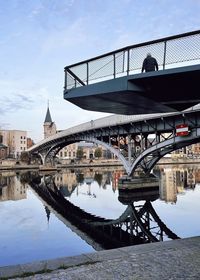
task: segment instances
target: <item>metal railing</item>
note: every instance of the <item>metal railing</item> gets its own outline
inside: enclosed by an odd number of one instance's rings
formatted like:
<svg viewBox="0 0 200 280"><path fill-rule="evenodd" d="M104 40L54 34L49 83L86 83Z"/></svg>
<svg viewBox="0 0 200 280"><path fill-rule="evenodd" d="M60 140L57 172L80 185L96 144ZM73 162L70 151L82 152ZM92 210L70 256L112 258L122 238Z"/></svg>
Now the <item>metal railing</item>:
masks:
<svg viewBox="0 0 200 280"><path fill-rule="evenodd" d="M127 75L136 74L141 72L142 64L145 57L149 53L158 60L159 70L161 70L195 64L200 64L200 30L177 35L143 43L126 47L100 56L71 65L65 67L65 81L64 90L67 91L71 89L90 84L111 79L113 79Z"/></svg>

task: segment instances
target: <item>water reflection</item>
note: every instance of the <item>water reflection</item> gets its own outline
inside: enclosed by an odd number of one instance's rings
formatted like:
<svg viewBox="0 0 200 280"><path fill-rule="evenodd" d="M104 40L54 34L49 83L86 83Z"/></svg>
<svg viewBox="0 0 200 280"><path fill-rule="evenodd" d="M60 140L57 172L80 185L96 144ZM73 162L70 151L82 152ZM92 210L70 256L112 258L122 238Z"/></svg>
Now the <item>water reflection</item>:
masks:
<svg viewBox="0 0 200 280"><path fill-rule="evenodd" d="M0 173L0 208L9 211L11 205L5 204L6 201L10 201L29 200L28 204L36 206L31 194L42 204L47 224L55 226L53 216L67 228L70 229L71 234L78 236L86 243L96 250L106 249L151 242L155 242L182 237L186 236L199 235L199 230L196 215L200 210L199 203L195 203L194 197L188 196L190 201L184 213L184 206L180 207L178 201L184 202L181 198L191 190L195 195L196 200L199 201L200 193L198 184L200 180L200 167L191 165L169 166L156 166L154 173L159 177L159 185L152 188L126 191L119 189L119 178L125 173L120 167L116 169L106 168L64 169L57 173L38 173L34 172L4 173ZM18 241L21 237L21 260L18 255L18 262L22 262L84 253L92 250L87 248L76 241L68 242L69 234L64 228L56 235L49 236L50 228L38 234L44 234L41 244L37 239L38 247L36 243L27 245L34 247L36 251L34 256L23 256L26 238L24 235L26 231L22 227L23 237L18 236ZM2 249L8 247L11 239L15 242L15 236L6 233L12 228L11 223L20 215L19 207L15 216L4 217L1 210L0 223L5 225L0 230L0 251L4 251L4 255L0 256L0 265L6 258L6 250ZM195 227L188 233L185 225L181 228L175 224L180 222L180 216L176 219L176 210L187 218L187 228ZM12 262L9 250L5 264L16 263L14 255ZM41 218L37 215L33 227L39 226ZM48 250L42 250L44 241L48 243ZM164 205L173 207L170 213ZM66 242L68 246L66 250L61 249ZM77 247L75 252L69 246ZM22 215L27 215L25 210ZM189 225L194 219L194 224ZM6 229L6 223L10 224ZM162 201L167 203L162 205ZM7 234L7 244L5 244ZM164 209L167 214L163 213Z"/></svg>
<svg viewBox="0 0 200 280"><path fill-rule="evenodd" d="M17 200L26 199L27 195L26 191L27 189L26 183L25 185L23 182L23 181L18 180L18 178L14 172L3 172L5 173L0 173L0 201Z"/></svg>
<svg viewBox="0 0 200 280"><path fill-rule="evenodd" d="M141 198L137 196L137 190L123 190L124 195L128 196L131 198L126 209L118 218L113 220L102 217L96 216L93 214L87 212L65 199L64 195L56 185L54 177L48 175L43 177L35 173L27 172L20 177L29 184L29 185L49 207L45 206L48 209L53 207L55 215L59 218L58 212L68 223L68 227L70 222L73 226L73 230L79 235L81 231L81 237L95 249L103 248L104 249L109 249L133 245L164 240L164 235L171 239L175 239L179 237L175 234L162 222L150 203L151 191L146 189L143 193L139 190ZM146 199L145 203L141 206L135 205L134 202L140 200L144 200L145 197ZM157 189L157 198L158 196L158 187L151 187L155 199L155 192ZM86 176L87 184L91 185L92 177ZM107 173L105 182L109 182L110 174ZM73 187L69 189L73 192ZM87 195L91 195L90 191ZM74 177L72 181L74 183Z"/></svg>
<svg viewBox="0 0 200 280"><path fill-rule="evenodd" d="M111 185L114 192L118 189L118 181L120 177L124 174L124 170L119 169L115 168L115 170L107 168L101 168L100 172L98 168L82 168L78 169L67 169L63 170L60 172L55 174L55 182L56 186L60 189L64 196L70 196L71 193L75 190L77 186L80 186L86 184L88 187L88 195L92 194L90 188L93 182L96 182L101 189L106 189L106 185Z"/></svg>
<svg viewBox="0 0 200 280"><path fill-rule="evenodd" d="M196 185L196 184L200 182L200 167L197 165L168 165L164 166L158 166L154 169L154 173L158 173L156 174L161 178L160 183L160 199L165 201L167 202L176 203L177 201L177 195L184 194L188 190L194 190Z"/></svg>

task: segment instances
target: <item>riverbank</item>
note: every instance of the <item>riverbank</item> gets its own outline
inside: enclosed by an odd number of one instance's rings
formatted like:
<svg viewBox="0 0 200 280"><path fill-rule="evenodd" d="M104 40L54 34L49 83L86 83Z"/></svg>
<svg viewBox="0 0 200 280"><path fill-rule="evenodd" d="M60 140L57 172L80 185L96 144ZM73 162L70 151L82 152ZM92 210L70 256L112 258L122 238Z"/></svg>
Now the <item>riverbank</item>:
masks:
<svg viewBox="0 0 200 280"><path fill-rule="evenodd" d="M62 164L58 164L54 167L37 165L29 165L19 162L16 165L16 161L10 162L12 161L2 161L0 165L0 171L7 171L12 170L10 171L24 170L28 170L49 171L55 171L64 168L76 168L93 167L97 167L116 166L123 167L122 163L118 160L97 160L89 161L91 160L86 160L84 161L80 161L72 163ZM198 164L200 163L200 159L176 158L163 158L156 164L159 165L167 165L186 164Z"/></svg>
<svg viewBox="0 0 200 280"><path fill-rule="evenodd" d="M140 280L147 280L151 279L157 280L164 279L162 280L175 279L184 280L193 279L195 280L200 279L200 237L194 237L183 239L163 242L144 244L146 245L138 245L116 249L103 251L71 257L62 258L19 265L12 266L0 267L0 280L7 279L32 279L36 280L51 279L76 279L83 280L87 279L92 280L96 279L111 280L121 279Z"/></svg>

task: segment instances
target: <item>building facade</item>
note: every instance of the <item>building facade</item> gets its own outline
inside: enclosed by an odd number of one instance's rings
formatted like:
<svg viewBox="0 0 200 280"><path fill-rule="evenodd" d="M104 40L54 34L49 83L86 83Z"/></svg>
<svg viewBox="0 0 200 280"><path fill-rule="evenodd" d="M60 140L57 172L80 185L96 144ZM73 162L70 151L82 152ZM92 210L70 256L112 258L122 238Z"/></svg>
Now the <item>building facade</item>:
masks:
<svg viewBox="0 0 200 280"><path fill-rule="evenodd" d="M2 144L8 147L7 150L7 156L9 157L18 159L20 156L22 152L26 151L27 147L27 133L26 131L16 130L1 130L0 132L2 141L1 145Z"/></svg>
<svg viewBox="0 0 200 280"><path fill-rule="evenodd" d="M77 158L77 151L80 147L83 151L83 158L86 159L91 159L95 158L95 151L98 146L95 144L91 143L87 143L83 141L82 142L70 144L65 147L58 152L57 157L61 160L66 160L64 159L73 160ZM43 125L44 133L44 138L50 137L51 136L57 133L56 126L55 122L52 121L51 115L49 107L48 106L47 110L44 123ZM102 148L102 155L106 157L110 158L110 154L109 151L106 151L105 148Z"/></svg>
<svg viewBox="0 0 200 280"><path fill-rule="evenodd" d="M8 147L5 145L1 143L0 144L0 159L4 159L7 158L8 154Z"/></svg>

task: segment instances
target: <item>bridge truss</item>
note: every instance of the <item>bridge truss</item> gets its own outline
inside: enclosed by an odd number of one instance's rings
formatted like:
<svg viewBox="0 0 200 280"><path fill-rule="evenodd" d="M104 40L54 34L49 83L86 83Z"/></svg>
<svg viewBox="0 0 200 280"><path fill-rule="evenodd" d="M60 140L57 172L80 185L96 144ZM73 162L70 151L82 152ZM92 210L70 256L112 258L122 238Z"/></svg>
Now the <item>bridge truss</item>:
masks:
<svg viewBox="0 0 200 280"><path fill-rule="evenodd" d="M92 142L104 147L113 153L116 157L120 159L128 175L133 176L139 170L148 175L156 163L165 155L173 151L199 142L200 138L200 110L191 110L179 113L163 114L156 114L152 116L144 116L138 120L129 120L124 121L118 118L117 121L110 123L110 124L106 122L107 118L102 119L103 123L96 121L89 122L84 126L78 126L58 133L44 140L27 150L32 154L36 154L41 157L43 164L45 164L50 161L53 165L56 154L64 147L70 144L82 141ZM189 131L188 135L182 137L176 135L176 127L181 124L187 124Z"/></svg>

